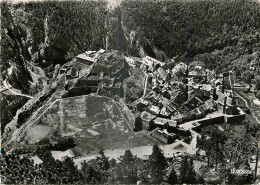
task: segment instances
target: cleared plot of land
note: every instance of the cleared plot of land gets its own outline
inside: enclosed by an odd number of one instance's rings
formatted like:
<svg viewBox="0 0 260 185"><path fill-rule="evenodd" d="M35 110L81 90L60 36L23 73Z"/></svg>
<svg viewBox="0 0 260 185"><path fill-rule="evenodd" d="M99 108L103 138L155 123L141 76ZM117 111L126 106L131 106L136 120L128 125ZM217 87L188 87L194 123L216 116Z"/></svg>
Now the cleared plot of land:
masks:
<svg viewBox="0 0 260 185"><path fill-rule="evenodd" d="M25 140L36 142L46 137L56 140L60 138L60 137L69 136L73 137L78 147L77 147L80 153L92 153L97 151L100 149L111 149L121 147L132 147L146 144L155 143L142 134L133 133L121 111L122 107L114 102L115 101L106 97L91 95L83 96L62 99L51 106L30 128L26 133Z"/></svg>

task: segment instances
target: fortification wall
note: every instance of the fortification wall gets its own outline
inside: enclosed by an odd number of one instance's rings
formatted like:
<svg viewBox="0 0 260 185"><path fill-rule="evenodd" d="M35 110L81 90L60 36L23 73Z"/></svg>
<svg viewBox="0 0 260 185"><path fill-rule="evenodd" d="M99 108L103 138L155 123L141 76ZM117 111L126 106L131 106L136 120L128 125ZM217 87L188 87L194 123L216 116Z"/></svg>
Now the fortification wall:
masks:
<svg viewBox="0 0 260 185"><path fill-rule="evenodd" d="M211 118L198 121L201 125L201 127L208 126L209 125L220 124L224 122L225 120L224 119L224 115L219 115L221 116Z"/></svg>

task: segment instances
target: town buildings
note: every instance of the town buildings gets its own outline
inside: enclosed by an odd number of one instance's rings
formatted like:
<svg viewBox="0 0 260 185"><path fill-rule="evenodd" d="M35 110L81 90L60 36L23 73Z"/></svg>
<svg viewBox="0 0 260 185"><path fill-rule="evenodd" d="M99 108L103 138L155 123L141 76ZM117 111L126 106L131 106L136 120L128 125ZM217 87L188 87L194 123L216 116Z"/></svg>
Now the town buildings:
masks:
<svg viewBox="0 0 260 185"><path fill-rule="evenodd" d="M128 105L129 109L133 110L136 124L135 132L144 129L150 131L150 136L156 138L165 143L172 143L177 139L191 137L191 128L199 132L202 128L212 124L223 122L227 124L238 119L243 120L244 114L242 110L236 105L236 100L232 93L224 90L224 75L218 75L213 71L204 68L205 64L200 61L195 61L188 65L183 63L176 64L168 69L166 64L150 57L146 57L139 59L132 57L114 58L113 53L107 54L102 50L97 51L89 51L77 56L77 62L92 66L90 72L85 76L79 78L79 70L73 66L65 66L60 69L60 74L64 73L67 81L77 78L77 82L62 97L67 97L93 93L110 97L114 99L123 98L123 81L127 76L127 70L128 66L141 69L147 77L143 96ZM181 126L190 122L193 126L187 128ZM101 58L102 62L96 62Z"/></svg>
<svg viewBox="0 0 260 185"><path fill-rule="evenodd" d="M190 136L190 131L179 127L179 125L198 120L204 120L198 122L194 128L198 130L210 124L218 123L222 121L228 123L231 117L233 118L239 116L243 120L244 115L238 107L237 107L235 98L230 94L224 93L223 82L224 76L215 74L215 72L205 68L204 62L199 61L195 61L188 65L181 62L170 69L164 68L161 62L155 60L150 57L144 57L140 68L146 73L151 76L149 93L136 102L136 110L141 114L140 118L148 126L148 130L151 130L150 135L160 140L165 143L172 143L177 138ZM135 64L135 61L129 59L128 63ZM206 116L210 114L214 115L215 111L217 116Z"/></svg>

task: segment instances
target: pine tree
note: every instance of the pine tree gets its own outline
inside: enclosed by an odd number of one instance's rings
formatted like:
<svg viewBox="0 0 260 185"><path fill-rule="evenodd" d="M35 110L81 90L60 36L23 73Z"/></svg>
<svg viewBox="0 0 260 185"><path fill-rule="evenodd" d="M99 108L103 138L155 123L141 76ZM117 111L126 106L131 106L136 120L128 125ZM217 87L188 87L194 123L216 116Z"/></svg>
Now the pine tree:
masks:
<svg viewBox="0 0 260 185"><path fill-rule="evenodd" d="M121 164L118 164L116 170L116 179L121 182L123 181L123 174L122 169L123 171Z"/></svg>
<svg viewBox="0 0 260 185"><path fill-rule="evenodd" d="M124 155L123 158L122 163L123 161L124 166L130 165L134 160L134 157L131 151L130 150L126 150Z"/></svg>
<svg viewBox="0 0 260 185"><path fill-rule="evenodd" d="M50 165L53 165L55 162L55 160L52 155L50 151L51 150L46 150L42 156L41 158L43 161L43 165L48 165L46 166Z"/></svg>
<svg viewBox="0 0 260 185"><path fill-rule="evenodd" d="M102 149L99 151L100 157L97 157L97 162L98 160L99 166L101 171L105 171L109 169L109 164L108 157L106 157L103 150Z"/></svg>
<svg viewBox="0 0 260 185"><path fill-rule="evenodd" d="M94 169L99 175L100 173L100 179L98 179L101 183L106 182L106 181L108 177L108 173L107 172L110 167L109 164L108 157L106 157L103 151L104 150L100 150L99 152L100 156L97 157L95 161L96 165Z"/></svg>
<svg viewBox="0 0 260 185"><path fill-rule="evenodd" d="M184 156L181 166L180 175L180 182L183 183L192 183L192 184L196 183L196 175L193 164L193 159L190 159L190 161L188 161L188 157L186 156Z"/></svg>
<svg viewBox="0 0 260 185"><path fill-rule="evenodd" d="M163 181L164 173L165 170L167 166L167 162L160 148L156 145L154 145L153 148L153 152L151 156L149 156L149 161L148 161L150 169L150 174L152 178L152 183L161 183Z"/></svg>
<svg viewBox="0 0 260 185"><path fill-rule="evenodd" d="M76 167L74 162L72 158L68 157L66 157L63 163L64 166L72 173L76 173L77 171L77 167Z"/></svg>
<svg viewBox="0 0 260 185"><path fill-rule="evenodd" d="M192 184L196 183L196 175L193 164L193 159L190 159L190 160L187 172L187 182L185 183L191 183Z"/></svg>
<svg viewBox="0 0 260 185"><path fill-rule="evenodd" d="M140 116L140 114L137 118L136 116L135 122L135 126L134 131L137 132L143 130L143 125L142 120Z"/></svg>
<svg viewBox="0 0 260 185"><path fill-rule="evenodd" d="M178 183L178 178L176 173L174 167L170 167L170 168L167 175L166 176L166 181L171 184L175 184Z"/></svg>
<svg viewBox="0 0 260 185"><path fill-rule="evenodd" d="M187 156L184 156L182 161L180 171L180 175L179 180L180 178L180 183L185 183L187 180L187 178L188 164L189 166Z"/></svg>

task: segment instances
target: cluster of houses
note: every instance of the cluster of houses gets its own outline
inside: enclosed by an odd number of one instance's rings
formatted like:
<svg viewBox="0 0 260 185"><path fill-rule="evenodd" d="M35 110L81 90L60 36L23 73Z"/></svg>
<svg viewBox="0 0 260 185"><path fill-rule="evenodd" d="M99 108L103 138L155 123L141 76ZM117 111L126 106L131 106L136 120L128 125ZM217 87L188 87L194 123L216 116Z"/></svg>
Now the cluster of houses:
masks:
<svg viewBox="0 0 260 185"><path fill-rule="evenodd" d="M129 105L132 110L137 114L136 118L142 122L140 128L147 129L152 131L150 135L166 143L172 143L175 139L184 138L191 136L190 130L185 129L179 125L201 119L213 119L211 118L206 118L208 114L215 112L220 112L223 118L226 114L229 119L234 115L241 115L241 110L238 109L235 98L230 91L224 90L224 75L217 76L214 71L207 70L204 63L200 61L194 61L188 65L182 62L177 64L172 60L170 64L161 62L157 60L147 56L143 58L129 57L124 57L125 60L112 56L119 56L112 52L106 54L104 50L96 51L88 51L77 56L76 61L78 66L83 65L93 66L87 76L80 76L81 69L75 66L67 65L63 66L60 70L60 74L64 73L67 81L78 78L72 89L68 90L64 97L71 96L81 95L94 92L101 95L112 97L124 97L123 93L122 84L124 78L127 78L126 63L130 66L139 68L146 73L147 79L147 84L143 96ZM103 56L103 63L95 62Z"/></svg>
<svg viewBox="0 0 260 185"><path fill-rule="evenodd" d="M162 64L154 59L152 60L149 58L143 58L143 63L139 66L148 76L149 88L146 95L131 104L141 116L143 126L149 130L153 130L150 135L166 143L172 143L177 138L191 136L190 131L179 127L182 123L205 118L207 114L214 112L220 112L222 116L227 115L236 115L240 112L236 105L236 101L232 93L224 91L223 85L224 81L223 75L219 77L212 71L205 69L205 64L200 61L195 61L188 65L180 63L171 68L166 67ZM137 64L132 60L131 60L132 64Z"/></svg>

